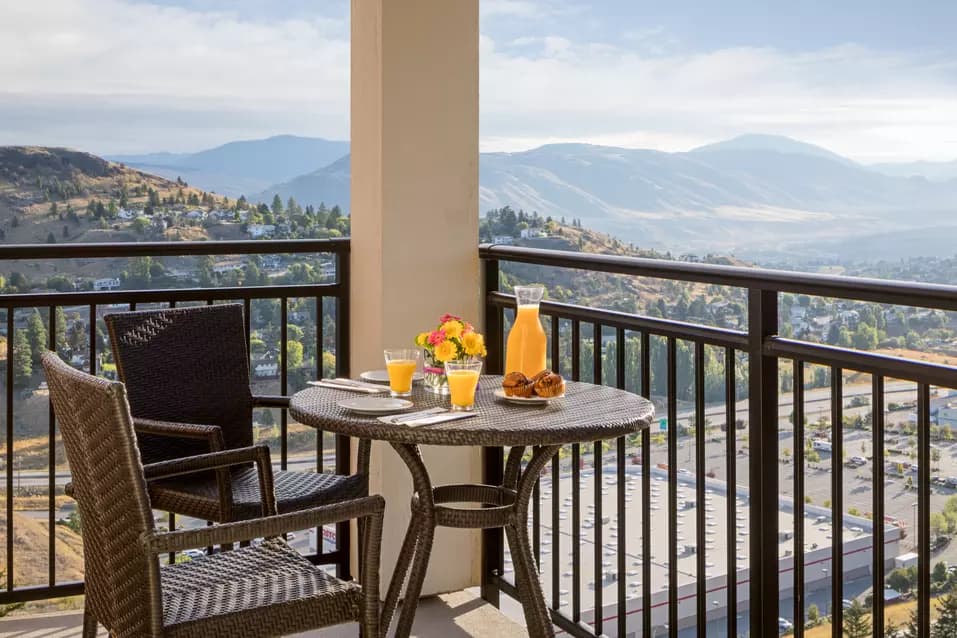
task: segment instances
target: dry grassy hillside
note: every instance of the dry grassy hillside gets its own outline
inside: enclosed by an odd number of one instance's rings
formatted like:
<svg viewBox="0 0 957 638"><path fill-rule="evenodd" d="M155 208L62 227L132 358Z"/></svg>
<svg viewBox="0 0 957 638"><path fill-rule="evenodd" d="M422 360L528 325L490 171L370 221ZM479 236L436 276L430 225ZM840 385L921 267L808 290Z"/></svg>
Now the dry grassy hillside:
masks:
<svg viewBox="0 0 957 638"><path fill-rule="evenodd" d="M151 189L162 199L171 196L203 196L203 192L185 185L125 167L90 154L61 148L25 147L0 147L0 226L4 243L44 243L52 233L57 242L90 241L134 241L138 239L131 230L119 223L99 224L85 218L85 212L90 200L119 202L124 193L129 206L143 208ZM73 210L79 219L74 218L67 213Z"/></svg>

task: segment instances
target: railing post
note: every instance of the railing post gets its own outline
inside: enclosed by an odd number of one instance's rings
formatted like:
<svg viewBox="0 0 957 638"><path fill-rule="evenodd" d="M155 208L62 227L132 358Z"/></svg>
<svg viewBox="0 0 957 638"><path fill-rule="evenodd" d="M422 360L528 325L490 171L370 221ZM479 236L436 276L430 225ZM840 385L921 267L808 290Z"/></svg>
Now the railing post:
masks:
<svg viewBox="0 0 957 638"><path fill-rule="evenodd" d="M500 278L499 271L499 263L497 259L485 257L483 261L482 271L483 275L483 293L485 332L487 337L486 342L488 353L486 359L486 372L492 374L503 374L504 357L503 352L503 332L502 311L488 301L489 294L498 291Z"/></svg>
<svg viewBox="0 0 957 638"><path fill-rule="evenodd" d="M482 287L484 310L484 327L488 353L486 359L486 373L502 374L503 358L502 350L503 334L502 311L488 301L489 294L498 290L499 284L499 264L496 259L484 257L482 267ZM502 529L487 529L482 531L481 556L481 597L497 608L500 604L500 592L498 580L504 566L504 542ZM490 485L500 485L503 479L504 467L503 458L504 450L499 447L483 448L483 483Z"/></svg>
<svg viewBox="0 0 957 638"><path fill-rule="evenodd" d="M778 327L777 290L749 289L748 320L749 352L749 430L750 452L749 458L750 520L750 636L778 636L779 598L778 517L778 363L776 357L763 355L763 346L766 339L777 334Z"/></svg>

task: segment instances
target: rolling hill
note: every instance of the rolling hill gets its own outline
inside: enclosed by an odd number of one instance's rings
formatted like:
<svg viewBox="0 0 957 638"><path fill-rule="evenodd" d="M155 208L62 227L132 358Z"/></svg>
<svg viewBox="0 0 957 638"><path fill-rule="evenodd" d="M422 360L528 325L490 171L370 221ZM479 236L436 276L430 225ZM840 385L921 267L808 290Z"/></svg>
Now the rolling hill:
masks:
<svg viewBox="0 0 957 638"><path fill-rule="evenodd" d="M111 156L108 159L173 180L178 177L204 190L235 197L260 191L271 184L283 182L331 163L349 153L349 142L283 135L260 140L230 142L218 147L191 154L159 153Z"/></svg>

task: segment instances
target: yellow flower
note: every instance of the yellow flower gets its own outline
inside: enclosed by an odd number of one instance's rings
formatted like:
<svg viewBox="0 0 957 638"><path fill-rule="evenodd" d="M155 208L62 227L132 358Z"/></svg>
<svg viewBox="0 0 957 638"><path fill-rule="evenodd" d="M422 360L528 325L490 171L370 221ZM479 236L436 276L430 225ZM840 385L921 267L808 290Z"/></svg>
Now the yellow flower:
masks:
<svg viewBox="0 0 957 638"><path fill-rule="evenodd" d="M485 356L485 348L484 339L482 335L476 332L472 332L465 334L462 338L462 343L466 354L470 356Z"/></svg>
<svg viewBox="0 0 957 638"><path fill-rule="evenodd" d="M420 347L424 347L427 345L427 341L430 333L428 332L424 332L417 335L415 339L415 344Z"/></svg>
<svg viewBox="0 0 957 638"><path fill-rule="evenodd" d="M444 331L448 339L458 339L462 334L463 330L463 326L462 322L455 320L451 320L441 324L440 330Z"/></svg>
<svg viewBox="0 0 957 638"><path fill-rule="evenodd" d="M435 346L434 353L434 358L443 363L455 359L458 353L458 350L456 346L453 342L447 340Z"/></svg>

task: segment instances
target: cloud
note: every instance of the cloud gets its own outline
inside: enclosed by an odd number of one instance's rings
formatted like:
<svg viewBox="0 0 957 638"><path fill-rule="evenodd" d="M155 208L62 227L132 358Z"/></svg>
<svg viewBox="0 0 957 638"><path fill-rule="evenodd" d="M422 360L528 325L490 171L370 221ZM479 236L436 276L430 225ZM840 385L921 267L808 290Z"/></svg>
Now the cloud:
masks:
<svg viewBox="0 0 957 638"><path fill-rule="evenodd" d="M9 112L15 105L54 110L86 118L99 110L117 115L106 140L102 128L78 131L63 142L97 150L96 139L104 140L99 149L132 151L169 145L171 137L162 138L182 125L185 114L215 113L239 126L232 134L283 132L306 123L305 132L340 138L348 132L349 76L348 22L321 16L266 20L261 16L249 19L230 11L200 10L109 0L39 0L5 4L0 22L0 107ZM9 120L0 120L0 143L10 143L30 134L40 137L33 143L54 143L41 130L10 130ZM215 136L191 126L193 135L179 144L199 147ZM156 140L139 133L167 129ZM150 113L156 120L135 119L137 114ZM62 122L50 121L51 127L62 128ZM274 118L270 124L262 121L266 114Z"/></svg>
<svg viewBox="0 0 957 638"><path fill-rule="evenodd" d="M692 54L648 52L645 47L562 40L562 47L551 46L548 36L522 40L522 47L514 47L514 41L502 44L487 36L482 38L482 117L483 149L511 150L553 141L579 141L680 150L744 133L759 132L788 135L822 145L865 162L892 159L952 159L957 157L957 66L950 57L918 52L881 52L851 44L795 53L768 48L734 47ZM659 39L667 34L649 33Z"/></svg>
<svg viewBox="0 0 957 638"><path fill-rule="evenodd" d="M678 150L748 132L786 134L861 160L954 159L957 153L957 65L953 57L926 51L879 51L853 44L799 51L752 47L727 47L689 53L663 25L629 30L625 24L575 30L573 25L602 19L598 11L560 0L482 0L481 85L482 148L486 150L517 150L547 142L577 141ZM0 143L68 145L103 153L195 150L234 139L291 133L343 139L348 136L350 64L347 3L300 2L280 15L267 4L253 12L251 1L203 0L162 0L168 4L122 0L34 0L4 3L0 13ZM317 15L313 6L325 6L326 13Z"/></svg>

